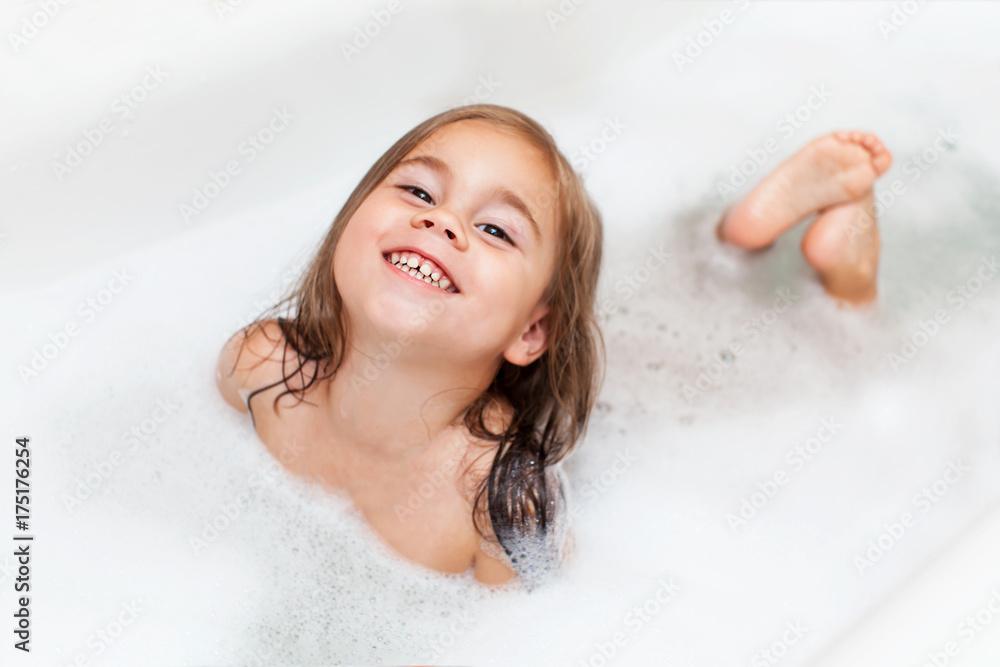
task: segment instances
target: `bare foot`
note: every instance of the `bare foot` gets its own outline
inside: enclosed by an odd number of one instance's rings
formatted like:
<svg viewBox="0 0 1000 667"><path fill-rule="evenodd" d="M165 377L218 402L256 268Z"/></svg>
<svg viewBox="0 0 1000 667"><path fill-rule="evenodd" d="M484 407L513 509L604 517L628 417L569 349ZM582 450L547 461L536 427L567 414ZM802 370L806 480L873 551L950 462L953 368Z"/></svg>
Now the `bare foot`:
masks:
<svg viewBox="0 0 1000 667"><path fill-rule="evenodd" d="M877 293L876 284L880 244L873 193L870 189L866 194L855 200L837 204L821 211L819 216L810 226L802 240L801 248L806 260L820 274L824 287L829 294L844 301L854 304L866 303L874 299Z"/></svg>
<svg viewBox="0 0 1000 667"><path fill-rule="evenodd" d="M811 214L847 202L857 200L871 191L875 180L889 168L893 157L875 135L856 131L829 134L812 141L767 176L743 200L727 211L717 229L718 238L735 245L751 249L765 248L773 243L777 237Z"/></svg>

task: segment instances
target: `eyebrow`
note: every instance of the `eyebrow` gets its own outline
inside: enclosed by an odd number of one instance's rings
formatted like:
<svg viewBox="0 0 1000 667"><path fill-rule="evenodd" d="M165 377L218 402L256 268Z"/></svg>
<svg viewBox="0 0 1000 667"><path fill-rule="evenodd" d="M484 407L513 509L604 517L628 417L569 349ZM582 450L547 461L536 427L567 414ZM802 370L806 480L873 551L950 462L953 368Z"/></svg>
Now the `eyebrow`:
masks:
<svg viewBox="0 0 1000 667"><path fill-rule="evenodd" d="M433 170L440 172L450 178L453 174L449 166L443 161L433 156L427 155L419 155L402 160L396 165L399 167L414 163L421 164Z"/></svg>
<svg viewBox="0 0 1000 667"><path fill-rule="evenodd" d="M500 186L495 186L488 192L488 197L498 199L504 204L518 211L531 225L536 240L540 241L542 237L539 226L531 214L529 208L521 198L506 187ZM447 163L436 157L429 155L418 155L398 162L397 167L413 164L421 164L450 178L454 174Z"/></svg>
<svg viewBox="0 0 1000 667"><path fill-rule="evenodd" d="M541 241L541 234L539 226L532 216L527 206L523 200L510 190L502 186L496 186L490 190L489 194L491 198L496 198L506 205L516 210L524 217L528 220L532 227L536 241Z"/></svg>

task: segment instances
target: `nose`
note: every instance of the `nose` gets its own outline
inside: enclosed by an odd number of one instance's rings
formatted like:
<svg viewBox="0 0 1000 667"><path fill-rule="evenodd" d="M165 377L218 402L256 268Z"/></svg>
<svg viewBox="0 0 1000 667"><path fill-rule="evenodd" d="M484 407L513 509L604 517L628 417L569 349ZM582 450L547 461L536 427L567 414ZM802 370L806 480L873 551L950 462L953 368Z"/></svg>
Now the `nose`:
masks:
<svg viewBox="0 0 1000 667"><path fill-rule="evenodd" d="M461 221L457 216L447 209L440 207L419 212L411 219L411 225L415 228L428 230L440 234L457 249L464 250L467 244L467 234Z"/></svg>

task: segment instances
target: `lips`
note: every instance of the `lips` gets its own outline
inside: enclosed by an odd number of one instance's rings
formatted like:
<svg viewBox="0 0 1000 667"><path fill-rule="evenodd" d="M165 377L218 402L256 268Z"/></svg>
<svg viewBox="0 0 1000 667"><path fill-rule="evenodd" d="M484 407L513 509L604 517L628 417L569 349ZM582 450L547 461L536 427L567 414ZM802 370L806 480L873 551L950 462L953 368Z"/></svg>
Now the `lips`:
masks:
<svg viewBox="0 0 1000 667"><path fill-rule="evenodd" d="M429 254L411 247L399 247L383 254L383 258L397 269L436 288L449 293L459 293L460 291L451 276L441 262Z"/></svg>

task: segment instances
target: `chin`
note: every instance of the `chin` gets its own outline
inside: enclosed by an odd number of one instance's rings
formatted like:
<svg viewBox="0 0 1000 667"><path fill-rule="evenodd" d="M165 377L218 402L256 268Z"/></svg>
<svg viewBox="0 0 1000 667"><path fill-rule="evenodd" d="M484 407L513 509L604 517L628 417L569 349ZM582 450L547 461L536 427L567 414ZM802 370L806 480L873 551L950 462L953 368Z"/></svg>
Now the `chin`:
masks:
<svg viewBox="0 0 1000 667"><path fill-rule="evenodd" d="M366 318L372 328L377 331L385 338L396 339L403 336L407 336L412 339L423 337L428 334L430 330L428 325L432 318L427 318L426 307L413 299L407 299L397 295L393 295L382 293L371 300L362 308Z"/></svg>

